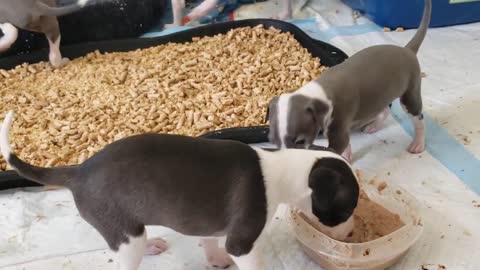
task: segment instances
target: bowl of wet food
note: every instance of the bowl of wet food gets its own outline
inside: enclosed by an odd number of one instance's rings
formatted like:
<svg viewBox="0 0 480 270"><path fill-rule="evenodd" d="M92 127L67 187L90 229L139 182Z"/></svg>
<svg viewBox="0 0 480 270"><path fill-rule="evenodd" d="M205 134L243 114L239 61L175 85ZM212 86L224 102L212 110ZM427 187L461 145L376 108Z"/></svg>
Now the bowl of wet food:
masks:
<svg viewBox="0 0 480 270"><path fill-rule="evenodd" d="M337 240L330 237L322 231L322 226L312 215L293 208L288 212L287 219L294 234L305 253L313 260L327 270L384 270L398 262L416 242L423 232L423 228L418 203L415 198L403 189L389 182L381 181L374 177L370 177L364 172L357 172L361 188L361 192L358 205L354 213L354 230L348 235L347 239Z"/></svg>

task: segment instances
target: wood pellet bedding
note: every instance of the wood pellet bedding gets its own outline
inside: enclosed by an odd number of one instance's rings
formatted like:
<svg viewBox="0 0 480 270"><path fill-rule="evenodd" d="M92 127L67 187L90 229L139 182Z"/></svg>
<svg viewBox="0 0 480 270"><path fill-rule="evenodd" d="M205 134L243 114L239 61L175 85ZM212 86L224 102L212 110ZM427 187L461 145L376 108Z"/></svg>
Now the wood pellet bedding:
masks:
<svg viewBox="0 0 480 270"><path fill-rule="evenodd" d="M15 112L11 135L12 147L21 158L37 166L61 166L81 163L108 144L125 137L146 132L179 134L196 136L206 132L225 128L255 126L263 124L268 103L272 96L295 90L320 75L326 68L294 39L293 35L273 28L266 29L260 26L233 29L226 34L200 38L194 38L192 42L182 44L172 43L128 52L102 53L95 52L73 60L65 68L54 70L45 62L29 65L25 64L10 70L0 70L0 97L1 101L0 120L10 109ZM6 163L0 158L0 170L6 170Z"/></svg>

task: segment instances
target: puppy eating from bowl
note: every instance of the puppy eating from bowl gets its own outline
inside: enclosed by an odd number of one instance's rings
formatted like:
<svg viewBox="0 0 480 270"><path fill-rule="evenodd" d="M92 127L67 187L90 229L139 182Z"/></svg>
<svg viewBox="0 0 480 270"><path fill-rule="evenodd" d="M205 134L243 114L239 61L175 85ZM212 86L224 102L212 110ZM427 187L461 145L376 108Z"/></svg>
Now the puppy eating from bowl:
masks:
<svg viewBox="0 0 480 270"><path fill-rule="evenodd" d="M240 270L266 270L261 250L258 243L280 203L289 204L315 216L319 222L333 230L351 223L359 196L359 185L354 171L342 157L329 151L313 151L301 149L287 149L275 151L267 151L234 141L197 138L175 135L147 134L134 136L114 142L78 166L50 168L35 167L23 161L11 151L8 135L14 113L9 112L4 119L0 132L0 151L10 166L23 177L42 184L64 186L71 191L80 215L100 233L116 256L116 270L137 270L144 254L159 254L167 248L165 241L158 239L147 240L145 226L150 225L166 226L184 235L199 237L209 263L214 266L224 268L235 262Z"/></svg>
<svg viewBox="0 0 480 270"><path fill-rule="evenodd" d="M398 97L404 109L409 114L414 126L415 136L407 151L413 153L419 153L425 150L425 130L422 111L421 84L421 72L419 63L416 55L425 37L430 20L431 12L431 0L425 0L425 7L422 22L417 32L409 43L404 47L389 45L380 45L367 48L357 53L342 63L327 70L316 80L307 84L295 92L281 95L272 99L269 105L267 115L270 125L269 140L278 147L309 147L321 130L328 140L330 148L334 149L336 153L343 155L348 161L352 162L352 154L349 135L352 130L361 129L368 133L373 133L380 129L389 112L388 107Z"/></svg>

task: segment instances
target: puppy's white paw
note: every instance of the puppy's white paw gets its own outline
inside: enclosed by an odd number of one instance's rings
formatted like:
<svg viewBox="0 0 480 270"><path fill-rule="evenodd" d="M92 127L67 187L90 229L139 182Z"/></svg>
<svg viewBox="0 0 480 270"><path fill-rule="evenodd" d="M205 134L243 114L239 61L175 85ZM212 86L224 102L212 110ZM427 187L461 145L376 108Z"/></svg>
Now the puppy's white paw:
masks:
<svg viewBox="0 0 480 270"><path fill-rule="evenodd" d="M225 249L218 249L214 251L216 252L212 252L207 258L208 263L212 266L216 268L220 268L223 269L227 268L233 264L233 261L231 257L226 251Z"/></svg>
<svg viewBox="0 0 480 270"><path fill-rule="evenodd" d="M371 124L370 124L364 128L363 132L370 134L376 133L378 131L382 128L381 124L380 124L375 121Z"/></svg>
<svg viewBox="0 0 480 270"><path fill-rule="evenodd" d="M67 65L70 61L70 59L68 58L61 58L61 59L53 61L51 63L52 66L57 69L61 68Z"/></svg>
<svg viewBox="0 0 480 270"><path fill-rule="evenodd" d="M157 255L162 253L168 249L168 245L166 241L160 238L152 238L154 239L149 239L147 242L147 246L145 251L145 255L149 256L153 255Z"/></svg>
<svg viewBox="0 0 480 270"><path fill-rule="evenodd" d="M424 141L419 139L415 139L410 145L408 148L408 152L412 153L413 154L417 154L423 152L425 149L425 143Z"/></svg>
<svg viewBox="0 0 480 270"><path fill-rule="evenodd" d="M344 157L347 161L347 162L351 164L353 160L353 155L351 147L351 145L349 145L346 150L342 153L342 157Z"/></svg>
<svg viewBox="0 0 480 270"><path fill-rule="evenodd" d="M363 132L370 134L374 133L382 129L384 123L389 114L389 109L387 108L379 114L379 115L376 116L375 120L366 126L363 130Z"/></svg>

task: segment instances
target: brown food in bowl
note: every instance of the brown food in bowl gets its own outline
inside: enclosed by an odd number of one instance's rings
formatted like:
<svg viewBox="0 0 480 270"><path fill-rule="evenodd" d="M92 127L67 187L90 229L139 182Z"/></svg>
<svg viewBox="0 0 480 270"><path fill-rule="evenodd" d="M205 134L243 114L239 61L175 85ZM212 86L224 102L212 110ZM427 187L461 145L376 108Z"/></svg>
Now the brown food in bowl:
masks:
<svg viewBox="0 0 480 270"><path fill-rule="evenodd" d="M354 213L354 220L355 224L353 232L346 240L347 243L362 243L374 240L394 232L405 225L400 218L399 215L393 213L383 207L370 199L365 192L361 191L358 205ZM321 231L318 223L310 219L301 212L299 216L320 231Z"/></svg>

